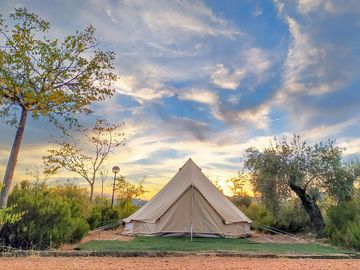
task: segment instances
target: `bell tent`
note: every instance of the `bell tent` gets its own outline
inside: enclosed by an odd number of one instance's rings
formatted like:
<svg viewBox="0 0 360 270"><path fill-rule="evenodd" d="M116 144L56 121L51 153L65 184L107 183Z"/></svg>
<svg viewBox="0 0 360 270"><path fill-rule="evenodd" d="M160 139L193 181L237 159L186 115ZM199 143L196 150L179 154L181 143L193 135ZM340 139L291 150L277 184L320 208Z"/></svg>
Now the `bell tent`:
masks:
<svg viewBox="0 0 360 270"><path fill-rule="evenodd" d="M124 234L135 235L185 235L209 237L219 236L222 237L241 237L248 236L250 232L250 225L252 221L234 205L223 193L219 191L201 171L201 170L190 158L171 180L148 202L136 212L124 220L125 224Z"/></svg>

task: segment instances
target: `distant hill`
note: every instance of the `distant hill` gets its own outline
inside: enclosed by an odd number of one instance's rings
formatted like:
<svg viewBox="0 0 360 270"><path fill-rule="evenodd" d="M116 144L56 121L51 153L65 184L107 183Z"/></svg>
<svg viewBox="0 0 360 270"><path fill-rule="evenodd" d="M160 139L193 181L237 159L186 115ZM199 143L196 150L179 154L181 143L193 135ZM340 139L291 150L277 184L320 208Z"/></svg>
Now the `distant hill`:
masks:
<svg viewBox="0 0 360 270"><path fill-rule="evenodd" d="M133 199L132 202L134 205L141 207L146 203L148 202L145 200L137 199Z"/></svg>

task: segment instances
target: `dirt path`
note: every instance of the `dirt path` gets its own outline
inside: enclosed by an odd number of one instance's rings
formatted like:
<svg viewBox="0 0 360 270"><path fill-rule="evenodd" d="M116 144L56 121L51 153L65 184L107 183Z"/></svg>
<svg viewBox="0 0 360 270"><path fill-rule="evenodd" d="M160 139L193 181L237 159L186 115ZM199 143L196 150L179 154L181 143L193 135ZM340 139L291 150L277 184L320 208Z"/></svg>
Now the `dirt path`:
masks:
<svg viewBox="0 0 360 270"><path fill-rule="evenodd" d="M258 270L262 269L271 270L283 270L287 269L296 270L329 270L360 270L360 260L333 260L295 259L255 259L227 257L189 257L150 258L116 258L110 257L94 258L90 257L86 258L75 258L53 257L49 258L39 257L15 258L0 258L0 270L5 269L10 270L85 270L123 270L127 269L136 270L163 270L167 269L176 270L180 269L197 270L201 269L214 270L235 269Z"/></svg>

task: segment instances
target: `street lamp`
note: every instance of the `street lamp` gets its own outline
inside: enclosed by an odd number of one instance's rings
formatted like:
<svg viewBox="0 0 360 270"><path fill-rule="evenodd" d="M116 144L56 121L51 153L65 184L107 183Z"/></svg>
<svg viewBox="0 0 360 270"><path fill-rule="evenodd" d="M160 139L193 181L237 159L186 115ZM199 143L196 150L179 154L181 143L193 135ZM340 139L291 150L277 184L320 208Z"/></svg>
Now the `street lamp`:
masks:
<svg viewBox="0 0 360 270"><path fill-rule="evenodd" d="M114 199L115 185L116 177L117 173L121 172L120 171L120 167L116 166L115 165L112 169L112 171L114 174L113 186L112 197L112 202L111 207L113 208L114 203Z"/></svg>

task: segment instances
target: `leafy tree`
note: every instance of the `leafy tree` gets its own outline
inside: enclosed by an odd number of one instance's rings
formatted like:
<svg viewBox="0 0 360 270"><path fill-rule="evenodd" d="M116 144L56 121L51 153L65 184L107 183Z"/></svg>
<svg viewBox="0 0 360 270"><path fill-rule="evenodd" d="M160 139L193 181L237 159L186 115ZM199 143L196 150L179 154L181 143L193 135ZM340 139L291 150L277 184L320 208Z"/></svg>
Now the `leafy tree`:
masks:
<svg viewBox="0 0 360 270"><path fill-rule="evenodd" d="M59 149L52 149L48 150L48 155L43 157L46 168L45 173L53 174L62 168L79 175L89 183L90 187L90 201L93 202L94 188L97 175L101 168L104 162L115 149L124 145L125 141L124 138L125 134L119 131L124 125L124 123L116 124L111 124L105 120L97 120L93 128L90 129L86 128L77 129L81 135L74 144L72 144L66 141L55 141L59 145ZM90 145L93 149L93 153L89 153L87 149Z"/></svg>
<svg viewBox="0 0 360 270"><path fill-rule="evenodd" d="M245 187L246 183L250 181L250 175L246 173L242 172L239 171L235 177L231 177L231 178L227 180L227 182L230 188L232 195L233 193L233 198L246 195Z"/></svg>
<svg viewBox="0 0 360 270"><path fill-rule="evenodd" d="M324 236L324 220L317 202L321 194L327 194L339 200L344 200L349 196L352 190L354 181L357 177L342 162L342 150L334 145L334 141L327 141L318 143L313 145L309 145L298 136L294 135L291 139L284 138L280 141L275 139L275 143L261 151L255 148L247 149L247 156L246 165L253 173L253 184L255 189L269 201L271 198L275 198L277 203L280 198L289 198L292 191L298 196L318 236Z"/></svg>
<svg viewBox="0 0 360 270"><path fill-rule="evenodd" d="M19 151L28 117L30 116L34 119L45 118L66 133L66 128L77 124L77 113L91 113L89 106L93 102L102 100L112 95L114 90L110 87L116 76L113 72L114 52L104 52L98 49L98 43L94 35L95 30L91 25L82 32L67 36L61 41L57 39L52 40L46 37L50 28L49 23L33 13L28 12L26 8L18 8L9 16L13 21L10 28L0 15L0 60L0 116L7 123L17 128L4 178L0 199L0 208L5 207L13 177Z"/></svg>
<svg viewBox="0 0 360 270"><path fill-rule="evenodd" d="M132 199L137 199L146 192L144 188L142 183L137 185L133 184L132 184L126 180L124 176L118 176L116 180L115 186L115 190L119 204L121 205L125 205L127 203L131 203L132 205Z"/></svg>

